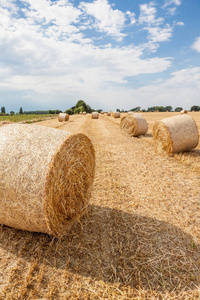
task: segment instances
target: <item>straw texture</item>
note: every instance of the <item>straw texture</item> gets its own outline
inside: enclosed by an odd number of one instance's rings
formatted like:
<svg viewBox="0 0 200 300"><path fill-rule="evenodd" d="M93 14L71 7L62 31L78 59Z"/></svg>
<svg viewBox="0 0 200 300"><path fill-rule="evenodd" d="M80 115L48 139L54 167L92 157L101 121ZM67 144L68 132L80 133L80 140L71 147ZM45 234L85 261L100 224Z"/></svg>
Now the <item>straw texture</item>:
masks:
<svg viewBox="0 0 200 300"><path fill-rule="evenodd" d="M112 115L114 118L120 118L120 112L113 112Z"/></svg>
<svg viewBox="0 0 200 300"><path fill-rule="evenodd" d="M73 135L61 130L35 125L10 124L0 127L0 201L1 208L0 213L0 223L20 229L45 233L52 234L58 237L65 235L72 225L86 210L91 191L94 176L95 160L95 155L93 145L87 136L83 134L75 134Z"/></svg>
<svg viewBox="0 0 200 300"><path fill-rule="evenodd" d="M146 133L148 130L148 125L146 121L142 116L135 114L133 115L129 115L125 116L121 119L120 126L121 129L123 133L127 135L136 137L142 135L146 134Z"/></svg>
<svg viewBox="0 0 200 300"><path fill-rule="evenodd" d="M186 110L181 110L181 114L187 114L189 112Z"/></svg>
<svg viewBox="0 0 200 300"><path fill-rule="evenodd" d="M165 151L170 154L189 150L194 148L198 145L199 139L199 135L197 126L195 122L191 117L186 114L182 114L184 115L175 116L164 119L160 121L155 122L153 129L153 135L155 147L157 152L161 153Z"/></svg>
<svg viewBox="0 0 200 300"><path fill-rule="evenodd" d="M58 121L61 122L68 121L69 119L69 114L65 113L59 113L58 117Z"/></svg>
<svg viewBox="0 0 200 300"><path fill-rule="evenodd" d="M98 119L99 117L99 113L97 112L92 112L92 119Z"/></svg>

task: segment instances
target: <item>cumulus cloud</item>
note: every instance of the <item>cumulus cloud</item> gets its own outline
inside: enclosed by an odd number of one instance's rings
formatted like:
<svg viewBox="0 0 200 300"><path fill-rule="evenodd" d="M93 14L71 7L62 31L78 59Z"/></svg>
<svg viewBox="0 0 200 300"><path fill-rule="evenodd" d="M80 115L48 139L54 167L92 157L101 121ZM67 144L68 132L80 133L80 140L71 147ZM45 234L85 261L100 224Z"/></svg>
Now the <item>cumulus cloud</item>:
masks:
<svg viewBox="0 0 200 300"><path fill-rule="evenodd" d="M167 12L171 15L174 15L177 9L178 8L176 7L181 5L181 0L166 0L163 6L163 9L167 8Z"/></svg>
<svg viewBox="0 0 200 300"><path fill-rule="evenodd" d="M120 40L126 35L120 31L124 30L123 29L126 18L124 13L121 11L117 9L113 9L107 0L97 0L91 3L83 2L80 3L79 8L84 11L87 15L90 15L95 18L94 23L94 27L100 31L102 32L106 32L107 34L117 38ZM132 17L133 19L133 14Z"/></svg>
<svg viewBox="0 0 200 300"><path fill-rule="evenodd" d="M157 11L153 1L148 4L144 4L140 5L140 11L139 22L140 24L147 23L149 25L159 25L164 22L163 21L164 19L160 17L161 18L156 18L156 15Z"/></svg>
<svg viewBox="0 0 200 300"><path fill-rule="evenodd" d="M200 37L198 37L192 46L193 49L200 53Z"/></svg>
<svg viewBox="0 0 200 300"><path fill-rule="evenodd" d="M165 27L165 28L156 27L152 27L144 28L145 29L148 31L149 35L148 37L151 42L156 43L161 42L168 41L172 35L173 31L172 26L171 28L169 24L168 23Z"/></svg>

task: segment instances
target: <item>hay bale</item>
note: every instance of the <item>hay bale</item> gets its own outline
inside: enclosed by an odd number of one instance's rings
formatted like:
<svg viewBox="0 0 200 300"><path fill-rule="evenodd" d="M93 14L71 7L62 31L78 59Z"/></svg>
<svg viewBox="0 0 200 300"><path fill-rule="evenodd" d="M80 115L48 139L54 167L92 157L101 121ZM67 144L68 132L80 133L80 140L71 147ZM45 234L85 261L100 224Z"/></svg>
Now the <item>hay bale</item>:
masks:
<svg viewBox="0 0 200 300"><path fill-rule="evenodd" d="M112 114L114 118L120 118L120 112L113 112Z"/></svg>
<svg viewBox="0 0 200 300"><path fill-rule="evenodd" d="M189 112L186 110L181 110L181 114L187 114Z"/></svg>
<svg viewBox="0 0 200 300"><path fill-rule="evenodd" d="M135 114L133 115L129 115L125 116L121 119L120 126L122 132L130 136L134 136L134 137L146 134L146 133L148 130L148 125L146 121L143 117L138 114L139 115Z"/></svg>
<svg viewBox="0 0 200 300"><path fill-rule="evenodd" d="M69 120L69 114L65 113L59 113L58 117L58 121L60 122L64 122Z"/></svg>
<svg viewBox="0 0 200 300"><path fill-rule="evenodd" d="M52 234L55 236L60 237L66 234L74 222L86 211L93 181L95 164L95 154L93 146L89 138L85 135L80 133L76 134L71 134L61 130L35 125L10 124L5 126L0 127L0 204L1 208L0 213L0 223L19 229Z"/></svg>
<svg viewBox="0 0 200 300"><path fill-rule="evenodd" d="M111 112L109 110L107 113L107 116L111 116Z"/></svg>
<svg viewBox="0 0 200 300"><path fill-rule="evenodd" d="M165 151L169 154L176 153L189 150L194 148L198 145L199 139L199 135L197 126L195 122L191 117L186 114L180 115L171 117L155 122L153 129L153 136L156 150L159 154Z"/></svg>
<svg viewBox="0 0 200 300"><path fill-rule="evenodd" d="M81 114L86 115L86 112L85 111Z"/></svg>
<svg viewBox="0 0 200 300"><path fill-rule="evenodd" d="M134 115L134 111L128 111L128 115Z"/></svg>
<svg viewBox="0 0 200 300"><path fill-rule="evenodd" d="M104 111L101 111L101 114L104 115Z"/></svg>
<svg viewBox="0 0 200 300"><path fill-rule="evenodd" d="M99 113L97 112L92 112L92 119L98 119L99 117Z"/></svg>

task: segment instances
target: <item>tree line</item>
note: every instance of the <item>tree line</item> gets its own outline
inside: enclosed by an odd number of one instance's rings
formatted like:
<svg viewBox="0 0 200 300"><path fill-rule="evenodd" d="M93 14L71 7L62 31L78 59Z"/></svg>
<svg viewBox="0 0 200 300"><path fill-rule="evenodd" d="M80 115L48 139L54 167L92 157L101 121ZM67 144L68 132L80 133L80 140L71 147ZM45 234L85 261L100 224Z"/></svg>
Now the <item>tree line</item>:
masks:
<svg viewBox="0 0 200 300"><path fill-rule="evenodd" d="M85 111L86 113L90 113L94 111L98 111L99 113L103 110L101 109L93 109L87 104L82 100L78 100L75 106L73 106L70 108L65 110L65 113L68 113L69 115L78 114ZM23 111L23 107L20 107L19 112L10 111L10 113L6 113L6 111L5 106L2 106L0 116L5 116L19 114L58 114L63 111L58 109L52 110L45 110L27 111ZM147 110L143 109L142 110L140 106L138 106L128 110L138 112L138 111L147 112L154 112L156 111L161 112L165 112L169 111L169 112L173 111L173 106L156 106L148 107ZM194 105L190 108L190 111L200 111L200 106ZM184 109L181 107L176 107L174 110L175 112L179 112ZM117 108L116 111L123 112L127 112L127 110Z"/></svg>

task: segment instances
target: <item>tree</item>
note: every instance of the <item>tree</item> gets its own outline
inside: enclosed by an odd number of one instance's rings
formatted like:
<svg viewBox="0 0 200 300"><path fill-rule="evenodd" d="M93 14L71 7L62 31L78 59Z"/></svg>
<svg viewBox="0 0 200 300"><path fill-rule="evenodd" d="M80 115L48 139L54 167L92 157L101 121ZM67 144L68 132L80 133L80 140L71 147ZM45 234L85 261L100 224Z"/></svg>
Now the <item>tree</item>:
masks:
<svg viewBox="0 0 200 300"><path fill-rule="evenodd" d="M119 110L117 107L116 112L120 112L120 108Z"/></svg>
<svg viewBox="0 0 200 300"><path fill-rule="evenodd" d="M78 107L74 109L74 114L79 114L81 110L80 107Z"/></svg>
<svg viewBox="0 0 200 300"><path fill-rule="evenodd" d="M73 109L68 109L64 112L70 115L73 115L74 113Z"/></svg>
<svg viewBox="0 0 200 300"><path fill-rule="evenodd" d="M176 107L175 110L175 112L179 112L184 109L181 107Z"/></svg>
<svg viewBox="0 0 200 300"><path fill-rule="evenodd" d="M22 107L20 107L19 112L19 114L23 114L23 111Z"/></svg>
<svg viewBox="0 0 200 300"><path fill-rule="evenodd" d="M171 112L173 108L171 107L173 106L166 106L165 109L165 111L167 111Z"/></svg>
<svg viewBox="0 0 200 300"><path fill-rule="evenodd" d="M193 111L200 111L200 106L195 105L193 106L192 106L190 110Z"/></svg>
<svg viewBox="0 0 200 300"><path fill-rule="evenodd" d="M15 113L14 111L10 111L10 114L11 116L16 114Z"/></svg>
<svg viewBox="0 0 200 300"><path fill-rule="evenodd" d="M80 100L76 103L75 108L83 107L83 111L86 111L87 113L87 104L82 100Z"/></svg>
<svg viewBox="0 0 200 300"><path fill-rule="evenodd" d="M1 108L1 113L5 114L6 112L5 107L3 105Z"/></svg>

